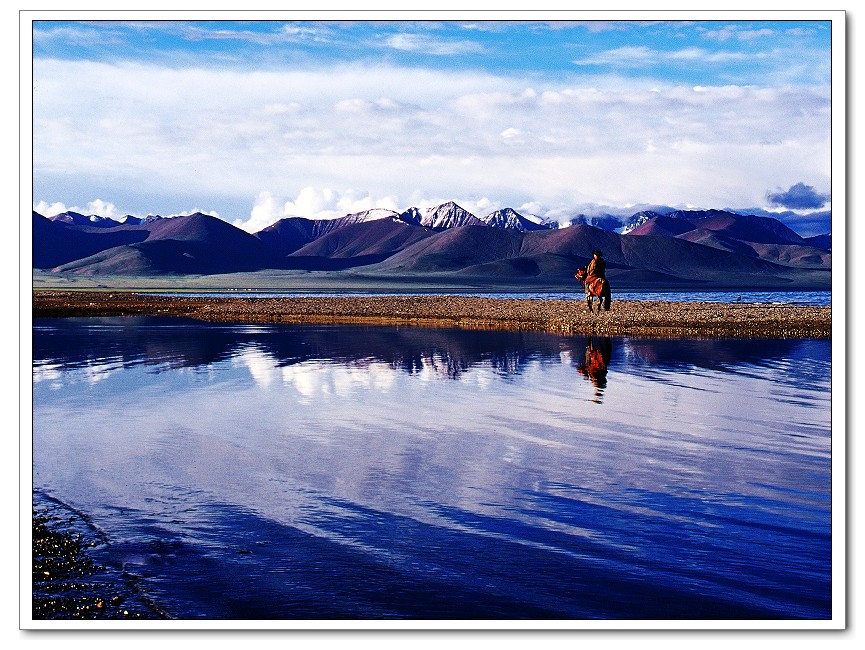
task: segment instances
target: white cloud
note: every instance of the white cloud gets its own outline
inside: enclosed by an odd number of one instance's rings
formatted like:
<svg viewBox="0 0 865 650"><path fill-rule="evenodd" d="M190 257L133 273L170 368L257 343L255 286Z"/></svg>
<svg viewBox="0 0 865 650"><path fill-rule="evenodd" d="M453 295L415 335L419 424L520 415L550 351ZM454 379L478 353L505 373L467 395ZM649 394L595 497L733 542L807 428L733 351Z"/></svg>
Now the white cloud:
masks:
<svg viewBox="0 0 865 650"><path fill-rule="evenodd" d="M370 194L353 190L337 191L330 188L318 188L309 186L302 189L294 199L285 201L268 192L261 192L257 197L247 220L234 220L233 225L252 233L257 232L285 217L298 216L313 219L330 219L378 208L398 211L402 209L397 198L393 196L374 197Z"/></svg>
<svg viewBox="0 0 865 650"><path fill-rule="evenodd" d="M758 205L767 187L788 186L803 179L817 185L828 175L829 101L828 88L719 86L690 87L606 77L564 78L551 83L512 76L387 67L338 66L316 70L250 72L48 61L34 62L34 179L40 206L47 210L49 201L71 202L49 184L54 179L82 181L85 195L100 196L109 178L112 201L126 212L146 214L152 207L127 208L124 195L149 196L170 192L210 209L205 197L231 197L236 205L252 205L248 217L229 217L252 233L287 215L327 218L376 207L400 210L433 198L469 202L485 199L502 207L537 201L552 207L591 202L688 202L709 207ZM600 57L648 62L663 53L640 47L611 50ZM115 207L104 199L92 212L110 213ZM682 48L678 56L703 57L703 50Z"/></svg>
<svg viewBox="0 0 865 650"><path fill-rule="evenodd" d="M738 38L743 41L748 41L755 40L760 38L773 36L777 33L774 30L766 28L755 30L743 30L738 34Z"/></svg>
<svg viewBox="0 0 865 650"><path fill-rule="evenodd" d="M43 22L40 27L33 27L33 40L35 44L50 44L54 42L59 42L67 45L78 46L91 44L97 39L104 44L121 44L121 39L117 33L102 26L83 24L71 25L61 23L59 27L50 22ZM44 25L52 25L46 29Z"/></svg>
<svg viewBox="0 0 865 650"><path fill-rule="evenodd" d="M40 201L33 204L33 210L43 216L49 217L66 212L68 208L61 202L48 203L45 201Z"/></svg>
<svg viewBox="0 0 865 650"><path fill-rule="evenodd" d="M678 60L694 60L707 58L707 52L702 49L694 47L689 47L667 54L671 59Z"/></svg>
<svg viewBox="0 0 865 650"><path fill-rule="evenodd" d="M86 215L95 215L108 218L114 218L118 217L116 208L114 204L109 202L104 201L101 199L96 199L87 204Z"/></svg>
<svg viewBox="0 0 865 650"><path fill-rule="evenodd" d="M250 213L250 217L246 220L235 220L232 224L251 233L258 232L276 222L284 216L283 210L277 199L269 192L260 192L256 199Z"/></svg>
<svg viewBox="0 0 865 650"><path fill-rule="evenodd" d="M314 217L324 217L337 216L333 214L336 207L338 199L336 192L328 188L322 190L318 190L312 187L304 187L293 201L286 202L284 206L284 213L301 216Z"/></svg>
<svg viewBox="0 0 865 650"><path fill-rule="evenodd" d="M464 40L441 39L427 34L400 33L385 39L383 44L388 47L399 50L442 56L462 55L472 53L478 53L483 51L482 45L474 41Z"/></svg>
<svg viewBox="0 0 865 650"><path fill-rule="evenodd" d="M702 36L708 39L720 41L725 41L733 39L741 41L750 41L766 37L770 37L776 35L776 31L768 28L754 29L745 28L743 25L729 24L721 28L717 29L698 29Z"/></svg>
<svg viewBox="0 0 865 650"><path fill-rule="evenodd" d="M74 212L88 216L95 215L115 219L120 216L116 207L113 203L97 198L87 203L85 208L74 206L68 207L62 202L57 202L49 203L43 200L33 203L33 210L42 215L49 217L69 211Z"/></svg>
<svg viewBox="0 0 865 650"><path fill-rule="evenodd" d="M299 113L302 109L302 105L296 102L291 102L285 103L279 102L281 103L273 103L265 105L262 110L266 115L281 115Z"/></svg>
<svg viewBox="0 0 865 650"><path fill-rule="evenodd" d="M286 36L291 40L309 40L317 42L329 42L333 37L331 30L324 26L318 23L294 23L285 25L281 28L281 33Z"/></svg>
<svg viewBox="0 0 865 650"><path fill-rule="evenodd" d="M627 46L620 48L600 52L586 58L573 61L574 64L581 66L609 66L629 68L647 67L667 62L703 62L720 64L732 61L743 61L753 58L754 54L732 51L712 51L696 47L689 47L676 50L656 50L643 46Z"/></svg>
<svg viewBox="0 0 865 650"><path fill-rule="evenodd" d="M582 59L574 60L573 63L577 65L618 65L641 66L654 63L660 58L660 53L645 46L626 46L609 50L603 51Z"/></svg>

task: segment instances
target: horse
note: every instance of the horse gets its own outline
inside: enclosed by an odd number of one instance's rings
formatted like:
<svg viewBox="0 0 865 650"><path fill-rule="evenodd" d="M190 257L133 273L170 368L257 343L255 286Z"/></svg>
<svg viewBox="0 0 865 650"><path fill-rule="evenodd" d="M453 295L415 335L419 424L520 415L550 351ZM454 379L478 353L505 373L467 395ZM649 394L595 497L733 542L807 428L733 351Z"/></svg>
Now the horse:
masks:
<svg viewBox="0 0 865 650"><path fill-rule="evenodd" d="M607 279L595 277L591 279L587 279L587 267L582 267L575 272L575 278L584 283L588 308L590 312L594 312L593 305L594 296L599 300L598 312L600 312L602 305L605 311L609 311L611 302L611 292L609 283Z"/></svg>

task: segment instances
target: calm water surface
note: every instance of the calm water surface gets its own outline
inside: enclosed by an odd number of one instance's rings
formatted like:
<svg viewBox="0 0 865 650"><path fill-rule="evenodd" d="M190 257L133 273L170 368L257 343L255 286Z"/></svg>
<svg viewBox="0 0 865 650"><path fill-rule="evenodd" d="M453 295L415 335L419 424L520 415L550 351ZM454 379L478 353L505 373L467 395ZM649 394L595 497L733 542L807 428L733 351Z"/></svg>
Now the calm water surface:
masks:
<svg viewBox="0 0 865 650"><path fill-rule="evenodd" d="M830 341L813 340L651 340L385 327L223 325L171 319L43 319L34 321L33 476L38 499L47 496L86 514L108 542L96 548L99 562L130 575L167 614L179 619L821 619L830 617Z"/></svg>
<svg viewBox="0 0 865 650"><path fill-rule="evenodd" d="M813 306L831 305L831 291L678 291L659 292L649 291L614 291L613 300L642 300L651 301L745 303L754 304L792 304ZM326 292L314 290L302 292L265 292L243 289L207 292L154 292L160 295L208 297L303 297L312 296L333 297L348 296L363 297L372 296L453 295L476 296L501 299L536 299L585 300L581 285L572 291L552 292L498 292L482 291L476 292L466 291L454 292L428 291L423 293L401 292L396 293L355 291Z"/></svg>

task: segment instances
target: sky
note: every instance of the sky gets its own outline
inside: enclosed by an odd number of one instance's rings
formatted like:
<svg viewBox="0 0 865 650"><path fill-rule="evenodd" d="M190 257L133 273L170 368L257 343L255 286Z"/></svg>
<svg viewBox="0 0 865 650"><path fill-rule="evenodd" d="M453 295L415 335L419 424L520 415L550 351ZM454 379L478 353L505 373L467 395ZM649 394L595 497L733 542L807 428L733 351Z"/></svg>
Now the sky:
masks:
<svg viewBox="0 0 865 650"><path fill-rule="evenodd" d="M827 20L472 20L217 21L209 20L85 21L35 20L33 24L33 207L47 216L68 210L110 217L210 213L253 233L286 216L329 218L378 207L399 211L453 200L479 217L506 207L549 220L564 220L582 213L632 213L649 206L773 211L803 236L827 231L808 217L831 210L831 22Z"/></svg>

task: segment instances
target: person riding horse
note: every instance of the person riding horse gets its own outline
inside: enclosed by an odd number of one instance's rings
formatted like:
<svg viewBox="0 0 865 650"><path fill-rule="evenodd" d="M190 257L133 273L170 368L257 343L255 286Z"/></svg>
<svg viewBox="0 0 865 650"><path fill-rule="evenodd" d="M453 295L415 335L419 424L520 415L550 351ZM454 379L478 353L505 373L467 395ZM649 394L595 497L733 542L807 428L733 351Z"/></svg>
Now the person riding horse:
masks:
<svg viewBox="0 0 865 650"><path fill-rule="evenodd" d="M593 251L593 257L586 267L582 267L575 273L575 277L584 282L589 311L593 311L592 303L595 296L599 298L600 303L599 310L602 305L605 311L610 311L611 295L609 283L605 277L606 267L606 263L600 250L597 249Z"/></svg>
<svg viewBox="0 0 865 650"><path fill-rule="evenodd" d="M605 279L606 263L603 257L603 252L597 249L593 251L593 258L589 263L587 267L587 276L586 281L592 281L597 278L601 279Z"/></svg>

